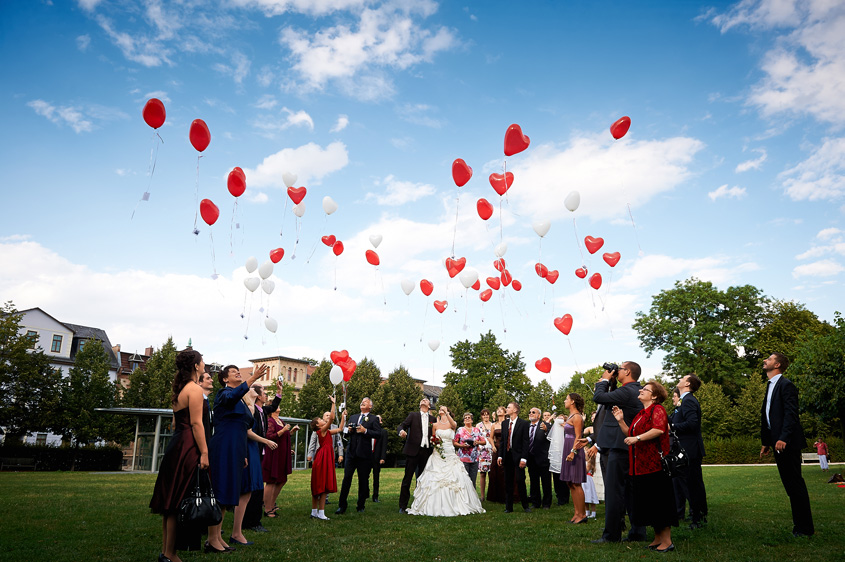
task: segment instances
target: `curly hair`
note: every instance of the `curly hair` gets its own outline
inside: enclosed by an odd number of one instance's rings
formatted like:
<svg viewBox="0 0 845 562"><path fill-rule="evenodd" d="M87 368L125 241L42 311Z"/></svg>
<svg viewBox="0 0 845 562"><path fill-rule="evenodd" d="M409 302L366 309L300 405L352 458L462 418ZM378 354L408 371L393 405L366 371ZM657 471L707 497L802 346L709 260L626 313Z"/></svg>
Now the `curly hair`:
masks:
<svg viewBox="0 0 845 562"><path fill-rule="evenodd" d="M179 395L186 385L194 380L195 365L201 364L202 359L202 355L197 351L190 349L186 349L177 354L175 362L177 367L177 371L172 384L172 393L171 402L173 406L177 403Z"/></svg>
<svg viewBox="0 0 845 562"><path fill-rule="evenodd" d="M575 406L579 413L583 414L585 402L584 398L580 394L576 393L570 393L568 396Z"/></svg>

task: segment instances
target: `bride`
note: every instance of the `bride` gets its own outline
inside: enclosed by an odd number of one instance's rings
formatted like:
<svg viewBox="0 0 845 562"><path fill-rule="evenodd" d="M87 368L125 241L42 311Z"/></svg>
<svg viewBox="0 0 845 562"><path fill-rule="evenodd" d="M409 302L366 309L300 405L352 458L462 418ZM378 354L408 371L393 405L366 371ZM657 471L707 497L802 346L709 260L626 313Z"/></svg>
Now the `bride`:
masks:
<svg viewBox="0 0 845 562"><path fill-rule="evenodd" d="M417 480L413 504L408 510L409 515L454 516L485 512L481 504L474 486L463 464L457 456L453 445L456 423L445 405L439 408L438 420L432 427L434 435L441 440L431 455L423 472Z"/></svg>

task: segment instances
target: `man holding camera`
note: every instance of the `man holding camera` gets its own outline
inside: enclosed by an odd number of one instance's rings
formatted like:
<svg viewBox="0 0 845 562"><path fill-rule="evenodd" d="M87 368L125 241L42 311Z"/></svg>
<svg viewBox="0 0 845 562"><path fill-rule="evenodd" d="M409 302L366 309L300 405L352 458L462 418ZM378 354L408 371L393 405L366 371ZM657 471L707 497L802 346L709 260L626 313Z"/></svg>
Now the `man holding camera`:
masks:
<svg viewBox="0 0 845 562"><path fill-rule="evenodd" d="M344 431L350 435L345 457L346 460L343 479L338 502L338 508L335 513L340 514L345 513L347 506L347 500L353 475L357 470L358 482L358 489L357 512L364 512L366 500L370 496L369 485L369 479L373 464L373 439L378 440L382 438L381 426L377 416L370 413L373 405L371 399L366 397L361 400L360 409L361 413L352 417Z"/></svg>
<svg viewBox="0 0 845 562"><path fill-rule="evenodd" d="M613 415L606 415L597 437L597 445L607 462L603 470L606 504L604 533L593 543L620 542L625 512L631 513L631 493L628 475L629 469L629 456L628 447L624 442L625 437ZM593 400L607 411L615 405L622 410L625 422L630 425L634 417L643 407L638 397L641 387L638 381L641 374L641 367L636 363L628 361L619 366L608 362L603 365L605 372L595 386ZM646 531L644 527L632 525L625 541L646 541ZM614 389L617 382L620 386Z"/></svg>

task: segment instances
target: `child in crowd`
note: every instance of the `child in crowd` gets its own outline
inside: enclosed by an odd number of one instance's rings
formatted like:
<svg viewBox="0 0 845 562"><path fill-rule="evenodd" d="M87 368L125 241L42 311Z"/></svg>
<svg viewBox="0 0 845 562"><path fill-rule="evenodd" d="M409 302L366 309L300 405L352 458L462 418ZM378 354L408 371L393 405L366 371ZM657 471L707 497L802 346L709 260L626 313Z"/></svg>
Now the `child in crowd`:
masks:
<svg viewBox="0 0 845 562"><path fill-rule="evenodd" d="M599 502L593 478L593 474L595 470L596 455L586 460L586 471L587 469L586 481L583 485L585 497L586 509L588 518L596 518L596 508Z"/></svg>

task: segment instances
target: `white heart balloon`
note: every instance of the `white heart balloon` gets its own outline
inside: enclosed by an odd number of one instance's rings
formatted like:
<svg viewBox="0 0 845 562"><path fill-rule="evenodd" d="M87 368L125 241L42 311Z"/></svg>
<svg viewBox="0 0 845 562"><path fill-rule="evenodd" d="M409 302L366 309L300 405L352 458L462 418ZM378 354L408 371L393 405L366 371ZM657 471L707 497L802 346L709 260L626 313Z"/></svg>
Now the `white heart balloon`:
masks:
<svg viewBox="0 0 845 562"><path fill-rule="evenodd" d="M460 280L464 287L468 289L478 280L479 274L477 270L469 268L465 268L459 275Z"/></svg>
<svg viewBox="0 0 845 562"><path fill-rule="evenodd" d="M550 229L551 223L547 220L543 221L535 221L532 225L535 232L537 234L542 238L547 234Z"/></svg>
<svg viewBox="0 0 845 562"><path fill-rule="evenodd" d="M578 191L572 191L566 196L564 203L566 207L570 212L574 212L579 207L580 203L580 195Z"/></svg>
<svg viewBox="0 0 845 562"><path fill-rule="evenodd" d="M274 266L272 261L266 261L259 267L258 272L261 279L267 279L272 275Z"/></svg>
<svg viewBox="0 0 845 562"><path fill-rule="evenodd" d="M378 248L384 237L380 234L374 234L369 236L369 239L370 243L375 247L373 248Z"/></svg>
<svg viewBox="0 0 845 562"><path fill-rule="evenodd" d="M274 281L270 279L264 279L261 283L262 290L268 295L272 294L275 287Z"/></svg>
<svg viewBox="0 0 845 562"><path fill-rule="evenodd" d="M322 201L322 207L324 211L327 215L333 214L338 208L337 204L331 197L325 196Z"/></svg>
<svg viewBox="0 0 845 562"><path fill-rule="evenodd" d="M293 212L296 216L301 218L305 213L306 208L305 203L304 201L303 201L293 207Z"/></svg>
<svg viewBox="0 0 845 562"><path fill-rule="evenodd" d="M495 255L500 258L504 256L506 253L508 249L508 244L505 242L503 242L496 246L495 251Z"/></svg>
<svg viewBox="0 0 845 562"><path fill-rule="evenodd" d="M277 321L271 317L267 317L264 322L265 326L270 332L274 333L277 331L278 325Z"/></svg>
<svg viewBox="0 0 845 562"><path fill-rule="evenodd" d="M245 286L250 292L254 292L260 286L261 280L258 278L253 277L251 278L247 278L243 281Z"/></svg>
<svg viewBox="0 0 845 562"><path fill-rule="evenodd" d="M438 340L433 339L428 342L428 345L432 351L436 351L439 347L440 345L440 341Z"/></svg>
<svg viewBox="0 0 845 562"><path fill-rule="evenodd" d="M330 380L333 385L336 385L341 383L343 379L343 372L341 367L335 364L330 371Z"/></svg>
<svg viewBox="0 0 845 562"><path fill-rule="evenodd" d="M406 295L410 295L413 291L416 285L413 281L406 279L401 281L401 286L403 291Z"/></svg>
<svg viewBox="0 0 845 562"><path fill-rule="evenodd" d="M288 172L284 172L282 176L286 187L294 187L297 180L297 175Z"/></svg>
<svg viewBox="0 0 845 562"><path fill-rule="evenodd" d="M247 259L245 263L245 267L248 273L252 273L256 270L258 266L258 262L256 258L255 257L251 257Z"/></svg>

